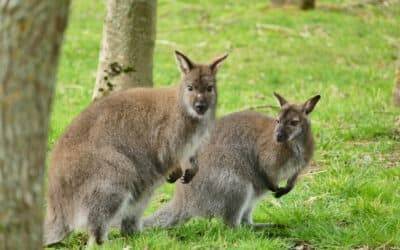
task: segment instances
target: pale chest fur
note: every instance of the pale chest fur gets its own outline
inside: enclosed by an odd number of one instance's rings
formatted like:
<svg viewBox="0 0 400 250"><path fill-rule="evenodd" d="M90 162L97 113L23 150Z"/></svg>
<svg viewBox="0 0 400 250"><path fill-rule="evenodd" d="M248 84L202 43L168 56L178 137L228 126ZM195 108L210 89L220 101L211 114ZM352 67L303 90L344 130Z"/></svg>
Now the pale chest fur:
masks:
<svg viewBox="0 0 400 250"><path fill-rule="evenodd" d="M192 135L187 138L185 142L179 155L180 161L181 162L186 162L188 161L190 157L194 156L194 155L202 143L203 143L207 140L209 136L209 132L207 127L203 126L199 126L196 130Z"/></svg>
<svg viewBox="0 0 400 250"><path fill-rule="evenodd" d="M206 114L204 118L202 120L198 125L193 133L189 136L186 139L179 154L179 158L180 162L186 162L188 161L190 157L194 156L194 155L200 146L208 140L210 132L209 131L210 123L212 123L211 116L207 114Z"/></svg>
<svg viewBox="0 0 400 250"><path fill-rule="evenodd" d="M295 143L293 144L292 144L290 148L292 152L291 151L290 157L286 160L284 164L278 168L277 174L277 178L278 182L284 180L286 180L306 167L307 163L304 157L305 153L304 151L304 147L301 146Z"/></svg>

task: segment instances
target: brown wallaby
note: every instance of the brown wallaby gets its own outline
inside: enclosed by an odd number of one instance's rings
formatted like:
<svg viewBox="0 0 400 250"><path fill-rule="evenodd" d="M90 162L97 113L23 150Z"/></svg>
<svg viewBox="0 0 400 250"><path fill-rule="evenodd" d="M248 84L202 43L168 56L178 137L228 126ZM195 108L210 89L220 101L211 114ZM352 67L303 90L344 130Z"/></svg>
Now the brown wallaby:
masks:
<svg viewBox="0 0 400 250"><path fill-rule="evenodd" d="M271 190L279 197L289 192L293 187L299 173L309 162L313 153L314 145L309 116L320 98L318 94L301 105L289 104L281 95L275 94L281 105L281 109L276 119L251 111L245 111L231 114L219 119L211 133L210 140L197 151L196 160L191 163L199 165L199 171L190 183L185 185L177 184L175 194L172 200L151 216L144 220L144 227L169 227L186 221L192 217L198 216L205 217L222 217L226 224L232 227L242 224L252 224L252 211L257 201L266 191ZM287 180L287 185L283 188L277 187L281 180Z"/></svg>
<svg viewBox="0 0 400 250"><path fill-rule="evenodd" d="M216 58L210 65L196 64L183 54L177 51L175 53L182 76L180 85L176 87L155 89L137 88L116 92L93 103L75 119L58 141L53 150L49 175L47 216L45 222L45 244L49 245L60 241L71 231L78 228L84 228L88 230L90 238L89 242L100 244L106 239L109 227L113 225L120 225L122 234L130 234L141 229L141 216L154 189L161 184L172 168L180 162L188 160L193 154L213 123L217 101L216 73L218 68L227 55Z"/></svg>

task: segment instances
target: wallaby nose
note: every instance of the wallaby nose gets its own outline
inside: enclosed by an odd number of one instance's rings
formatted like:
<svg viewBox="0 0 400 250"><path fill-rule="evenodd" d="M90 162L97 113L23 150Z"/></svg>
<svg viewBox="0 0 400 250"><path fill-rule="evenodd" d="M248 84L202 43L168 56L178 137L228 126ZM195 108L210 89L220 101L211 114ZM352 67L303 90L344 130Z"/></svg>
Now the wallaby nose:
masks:
<svg viewBox="0 0 400 250"><path fill-rule="evenodd" d="M277 134L276 138L278 142L282 142L285 141L286 137L284 133L281 131L280 130Z"/></svg>
<svg viewBox="0 0 400 250"><path fill-rule="evenodd" d="M195 110L197 113L202 115L203 114L206 112L208 107L206 103L204 102L196 102L194 106Z"/></svg>

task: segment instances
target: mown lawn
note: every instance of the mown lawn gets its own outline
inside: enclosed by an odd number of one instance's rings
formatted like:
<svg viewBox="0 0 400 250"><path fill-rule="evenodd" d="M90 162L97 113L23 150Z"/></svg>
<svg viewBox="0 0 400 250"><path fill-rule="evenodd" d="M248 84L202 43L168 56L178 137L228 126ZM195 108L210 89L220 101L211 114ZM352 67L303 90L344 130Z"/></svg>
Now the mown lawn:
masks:
<svg viewBox="0 0 400 250"><path fill-rule="evenodd" d="M294 8L277 9L269 7L268 1L245 0L181 1L160 0L158 6L158 25L154 75L157 86L176 84L179 77L172 51L179 48L197 61L204 61L227 51L231 54L219 72L219 116L249 107L266 104L276 104L271 92L276 91L292 100L302 101L319 92L322 98L312 116L317 148L312 166L292 192L280 200L267 196L259 205L254 214L254 221L285 224L287 228L256 231L249 228L229 229L218 220L197 219L171 230L149 230L129 238L122 237L115 231L102 249L155 249L284 249L308 247L319 249L369 249L400 249L400 133L394 122L400 111L392 106L391 97L394 75L394 66L400 41L400 4L385 6L367 6L363 8L344 9L339 7L356 1L319 0L320 6L316 11L302 12ZM89 104L94 83L105 8L102 1L73 1L71 17L62 53L50 133L49 150L73 117ZM166 184L155 194L147 215L172 197L173 185ZM79 232L69 237L59 248L80 249L88 236ZM262 109L259 111L274 114L274 110Z"/></svg>

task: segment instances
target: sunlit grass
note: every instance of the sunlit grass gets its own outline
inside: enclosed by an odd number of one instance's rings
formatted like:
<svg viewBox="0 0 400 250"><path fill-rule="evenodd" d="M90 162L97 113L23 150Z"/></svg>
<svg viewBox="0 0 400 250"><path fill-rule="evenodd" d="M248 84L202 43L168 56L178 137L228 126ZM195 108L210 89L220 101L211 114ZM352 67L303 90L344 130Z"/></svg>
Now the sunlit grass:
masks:
<svg viewBox="0 0 400 250"><path fill-rule="evenodd" d="M168 230L149 230L129 238L122 238L118 232L113 232L108 243L102 249L120 249L129 245L134 249L202 249L206 248L253 249L287 249L299 244L307 244L317 248L400 247L400 136L394 125L395 118L400 112L391 105L391 92L394 76L394 64L397 53L395 43L400 44L400 6L370 6L349 11L330 11L322 8L312 11L302 12L294 8L275 9L270 7L267 1L221 1L172 1L160 0L158 7L158 28L154 75L156 86L175 84L180 79L173 55L173 49L181 49L196 61L206 61L225 52L229 52L230 56L219 72L219 116L251 106L275 103L271 92L276 91L293 100L302 101L319 92L322 98L312 116L317 145L312 171L303 177L293 192L278 201L271 197L266 197L259 205L254 214L254 221L287 224L285 229L255 231L249 228L228 229L218 220L197 219L176 228ZM92 89L94 85L105 8L102 1L74 1L60 66L49 143L50 148L74 116L90 103ZM172 197L173 185L166 185L156 193L147 213L148 214ZM74 234L63 243L65 248L80 249L86 240L86 234ZM320 0L321 5L334 5L352 2ZM267 109L262 112L273 112Z"/></svg>

